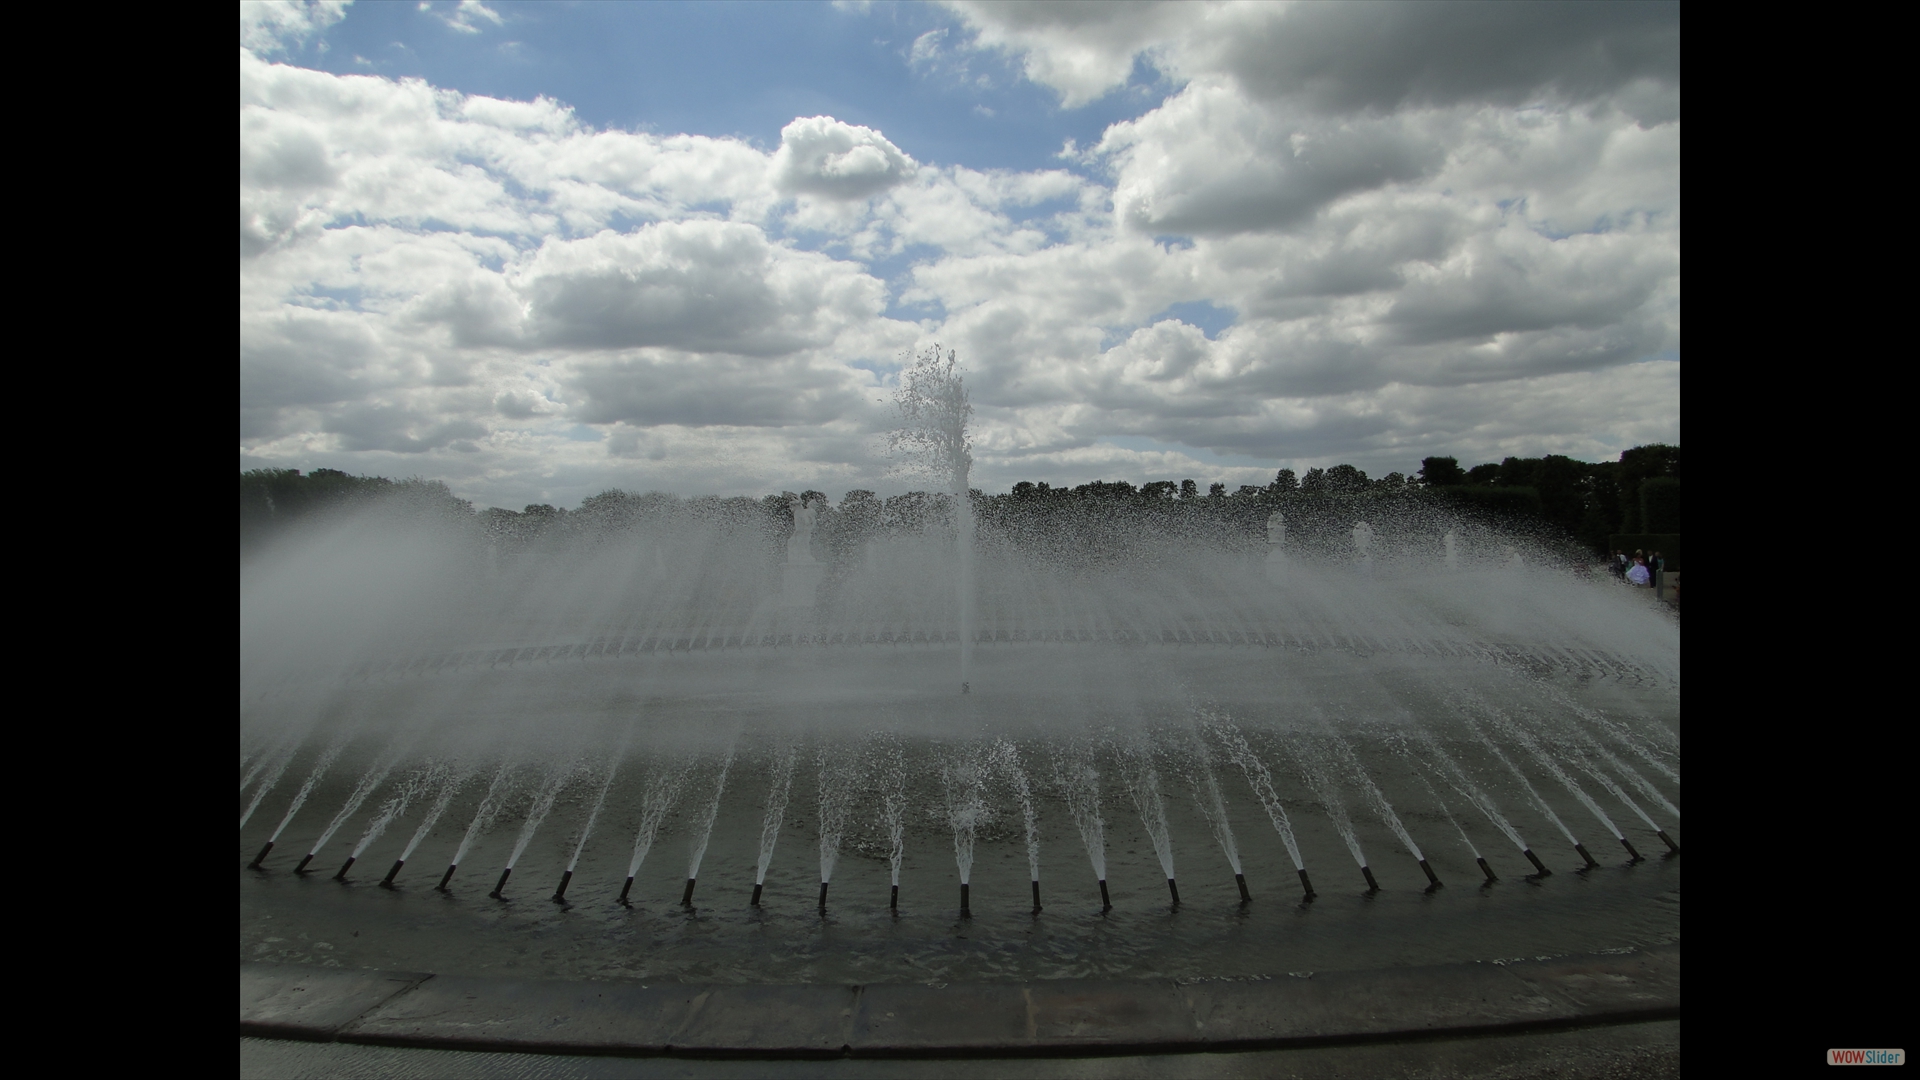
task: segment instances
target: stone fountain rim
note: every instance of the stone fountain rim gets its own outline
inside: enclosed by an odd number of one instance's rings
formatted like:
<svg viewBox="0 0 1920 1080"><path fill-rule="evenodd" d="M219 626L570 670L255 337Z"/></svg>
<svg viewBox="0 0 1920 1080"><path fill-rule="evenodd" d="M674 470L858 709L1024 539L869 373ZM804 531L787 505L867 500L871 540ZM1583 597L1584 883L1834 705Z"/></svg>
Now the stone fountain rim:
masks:
<svg viewBox="0 0 1920 1080"><path fill-rule="evenodd" d="M621 980L539 980L241 962L241 1036L469 1051L728 1058L925 1058L1081 1056L1356 1045L1444 1037L1489 1036L1680 1018L1680 947L1675 945L1558 957L1217 980L1039 980L1006 983L717 985Z"/></svg>

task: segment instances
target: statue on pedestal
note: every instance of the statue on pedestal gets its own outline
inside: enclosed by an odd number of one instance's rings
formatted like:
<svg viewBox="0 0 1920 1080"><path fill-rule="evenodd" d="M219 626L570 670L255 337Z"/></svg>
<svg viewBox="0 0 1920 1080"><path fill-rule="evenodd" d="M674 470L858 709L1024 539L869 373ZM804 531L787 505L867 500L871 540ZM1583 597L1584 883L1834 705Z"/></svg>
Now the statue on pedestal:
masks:
<svg viewBox="0 0 1920 1080"><path fill-rule="evenodd" d="M818 512L804 497L791 496L788 501L792 511L794 528L787 545L787 563L792 564L811 564L815 561L811 552L811 536L817 520Z"/></svg>
<svg viewBox="0 0 1920 1080"><path fill-rule="evenodd" d="M1269 551L1265 558L1265 575L1270 583L1281 584L1287 579L1288 559L1284 548L1286 533L1284 517L1281 511L1275 510L1267 520Z"/></svg>
<svg viewBox="0 0 1920 1080"><path fill-rule="evenodd" d="M814 606L818 590L827 567L814 559L811 550L811 539L819 512L805 497L787 494L793 517L793 531L787 543L785 564L782 568L782 584L783 604L790 609L806 609Z"/></svg>

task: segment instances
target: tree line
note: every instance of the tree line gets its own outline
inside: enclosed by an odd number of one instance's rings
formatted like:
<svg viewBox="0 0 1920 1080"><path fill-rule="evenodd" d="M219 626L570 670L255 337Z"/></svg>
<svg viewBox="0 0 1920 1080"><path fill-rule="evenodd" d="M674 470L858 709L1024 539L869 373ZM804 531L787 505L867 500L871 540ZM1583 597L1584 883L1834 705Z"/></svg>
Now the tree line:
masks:
<svg viewBox="0 0 1920 1080"><path fill-rule="evenodd" d="M1282 468L1266 486L1211 484L1203 495L1196 480L1097 481L1070 487L1022 481L1005 494L971 493L983 546L1008 545L1064 562L1097 563L1200 539L1230 549L1258 550L1265 545L1267 518L1278 509L1288 522L1290 543L1339 551L1354 521L1365 518L1378 527L1435 532L1438 520L1497 525L1599 556L1615 534L1679 533L1680 448L1655 443L1626 450L1616 462L1584 463L1559 454L1461 467L1456 457L1427 457L1413 476L1392 472L1376 479L1348 463L1298 474ZM614 489L589 497L575 511L536 503L519 510L475 508L439 482L354 476L335 470L263 469L241 472L241 545L243 554L300 521L370 507L464 526L496 550L512 553L676 522L761 533L772 549L791 530L789 495L692 498ZM797 493L822 506L814 537L823 557L841 564L868 539L879 535L946 531L952 527L953 502L946 494L915 491L885 498L857 488L832 506L819 490Z"/></svg>

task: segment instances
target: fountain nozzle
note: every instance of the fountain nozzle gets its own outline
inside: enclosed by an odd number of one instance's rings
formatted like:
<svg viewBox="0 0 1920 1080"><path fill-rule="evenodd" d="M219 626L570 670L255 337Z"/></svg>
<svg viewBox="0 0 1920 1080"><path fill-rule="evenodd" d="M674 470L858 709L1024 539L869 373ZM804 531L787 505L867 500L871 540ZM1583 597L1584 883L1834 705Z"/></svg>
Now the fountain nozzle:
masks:
<svg viewBox="0 0 1920 1080"><path fill-rule="evenodd" d="M1247 903L1251 902L1251 896L1246 884L1243 873L1236 873L1235 878L1241 897L1242 903Z"/></svg>
<svg viewBox="0 0 1920 1080"><path fill-rule="evenodd" d="M1304 890L1304 899L1309 902L1316 898L1317 895L1312 886L1307 872L1301 867L1297 872Z"/></svg>
<svg viewBox="0 0 1920 1080"><path fill-rule="evenodd" d="M1662 830L1656 830L1656 835L1665 842L1669 849L1669 856L1680 854L1680 847Z"/></svg>
<svg viewBox="0 0 1920 1080"><path fill-rule="evenodd" d="M1643 861L1643 857L1638 853L1627 839L1623 837L1619 840L1630 856L1630 862L1635 863Z"/></svg>
<svg viewBox="0 0 1920 1080"><path fill-rule="evenodd" d="M561 879L551 900L557 903L563 903L566 890L573 875L573 871L569 869L564 871Z"/></svg>
<svg viewBox="0 0 1920 1080"><path fill-rule="evenodd" d="M1106 880L1104 878L1099 880L1098 884L1102 900L1102 909L1103 913L1112 909Z"/></svg>
<svg viewBox="0 0 1920 1080"><path fill-rule="evenodd" d="M404 864L405 859L397 859L381 882L379 883L381 887L390 889L394 887L393 882L398 873Z"/></svg>
<svg viewBox="0 0 1920 1080"><path fill-rule="evenodd" d="M623 887L618 897L617 902L623 905L629 905L628 897L634 880L633 876L628 876L625 880Z"/></svg>
<svg viewBox="0 0 1920 1080"><path fill-rule="evenodd" d="M1036 879L1031 882L1033 899L1033 914L1037 915L1042 912L1042 907L1040 897L1040 882Z"/></svg>
<svg viewBox="0 0 1920 1080"><path fill-rule="evenodd" d="M512 867L505 868L497 883L495 889L488 895L492 898L497 899L502 899L502 893L505 885L512 872Z"/></svg>
<svg viewBox="0 0 1920 1080"><path fill-rule="evenodd" d="M1173 904L1176 908L1179 904L1179 896L1176 883L1174 878L1170 877L1167 880Z"/></svg>
<svg viewBox="0 0 1920 1080"><path fill-rule="evenodd" d="M252 861L248 864L248 868L256 870L262 869L262 863L274 846L274 841L268 841ZM1668 842L1671 847L1671 841Z"/></svg>
<svg viewBox="0 0 1920 1080"><path fill-rule="evenodd" d="M345 876L350 868L355 862L357 857L350 856L333 878L334 881L345 882Z"/></svg>
<svg viewBox="0 0 1920 1080"><path fill-rule="evenodd" d="M1523 848L1523 854L1532 864L1536 868L1537 876L1541 877L1550 876L1551 872L1529 848Z"/></svg>
<svg viewBox="0 0 1920 1080"><path fill-rule="evenodd" d="M1582 869L1590 869L1598 867L1600 865L1580 843L1575 843L1574 847L1577 852L1585 861L1586 866Z"/></svg>
<svg viewBox="0 0 1920 1080"><path fill-rule="evenodd" d="M899 888L897 885L892 885L890 896L889 909L897 912ZM759 889L756 885L756 894Z"/></svg>
<svg viewBox="0 0 1920 1080"><path fill-rule="evenodd" d="M1441 882L1430 866L1427 860L1421 859L1418 864L1430 881L1429 889L1437 889L1443 887Z"/></svg>
<svg viewBox="0 0 1920 1080"><path fill-rule="evenodd" d="M960 909L960 914L962 918L971 918L969 890L970 888L968 883L963 882L960 887L961 892Z"/></svg>
<svg viewBox="0 0 1920 1080"><path fill-rule="evenodd" d="M1362 865L1361 870L1369 886L1368 892L1378 892L1380 889L1369 867Z"/></svg>
<svg viewBox="0 0 1920 1080"><path fill-rule="evenodd" d="M695 878L690 877L686 883L681 904L684 907L691 907L691 900L696 882Z"/></svg>
<svg viewBox="0 0 1920 1080"><path fill-rule="evenodd" d="M829 883L824 880L821 884L818 907L820 914L825 915L827 911L827 896Z"/></svg>
<svg viewBox="0 0 1920 1080"><path fill-rule="evenodd" d="M760 905L763 888L763 883L757 881L754 885L750 901L750 906L758 907Z"/></svg>
<svg viewBox="0 0 1920 1080"><path fill-rule="evenodd" d="M440 882L436 887L436 891L448 892L448 884L457 867L457 863L450 864L448 868Z"/></svg>
<svg viewBox="0 0 1920 1080"><path fill-rule="evenodd" d="M310 852L305 856L295 868L294 872L297 874L305 872L305 869L314 857L314 853Z"/></svg>
<svg viewBox="0 0 1920 1080"><path fill-rule="evenodd" d="M1476 856L1476 861L1486 878L1486 883L1490 884L1498 880L1486 860L1482 857Z"/></svg>

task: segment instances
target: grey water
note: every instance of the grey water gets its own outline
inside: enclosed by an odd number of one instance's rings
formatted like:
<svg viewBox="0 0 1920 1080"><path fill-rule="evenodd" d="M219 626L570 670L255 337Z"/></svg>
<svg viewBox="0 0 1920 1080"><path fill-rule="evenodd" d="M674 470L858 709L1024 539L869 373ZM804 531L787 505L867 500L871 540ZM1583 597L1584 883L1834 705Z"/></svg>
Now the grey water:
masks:
<svg viewBox="0 0 1920 1080"><path fill-rule="evenodd" d="M288 541L243 567L241 818L243 857L271 838L312 851L340 828L360 837L355 857L447 860L574 876L572 906L489 904L472 891L301 882L286 851L242 873L242 956L404 970L725 981L945 981L956 978L1209 977L1595 951L1678 939L1678 858L1522 883L1523 834L1550 825L1577 844L1563 817L1617 798L1642 822L1679 814L1678 627L1667 614L1532 550L1512 572L1444 571L1437 527L1374 516L1370 578L1302 541L1280 586L1264 579L1259 546L1180 534L1175 502L1163 531L1117 526L1055 538L978 513L969 527L946 487L905 511L877 508L878 531L854 545L823 523L813 553L826 571L810 608L782 604L779 522L748 501L660 501L618 530L511 549L357 520ZM1450 876L1485 858L1502 876L1487 888L1429 895L1413 860L1389 859L1375 896L1265 891L1247 905L1207 850L1257 884L1339 856L1402 848ZM1030 902L1042 859L1079 845L1095 880L1053 866L1046 912ZM1503 541L1471 521L1455 530L1466 555ZM689 845L685 877L647 854L667 841ZM953 884L971 886L972 919L952 920ZM1165 903L1177 853L1187 870L1177 910ZM633 831L633 849L590 842L606 828ZM820 857L773 860L783 840ZM813 896L830 879L836 903L821 914ZM706 873L700 894L681 906L688 880ZM314 798L340 812L302 819Z"/></svg>

